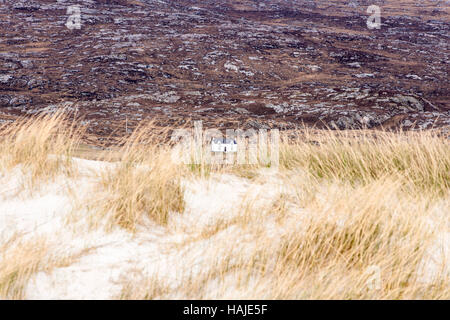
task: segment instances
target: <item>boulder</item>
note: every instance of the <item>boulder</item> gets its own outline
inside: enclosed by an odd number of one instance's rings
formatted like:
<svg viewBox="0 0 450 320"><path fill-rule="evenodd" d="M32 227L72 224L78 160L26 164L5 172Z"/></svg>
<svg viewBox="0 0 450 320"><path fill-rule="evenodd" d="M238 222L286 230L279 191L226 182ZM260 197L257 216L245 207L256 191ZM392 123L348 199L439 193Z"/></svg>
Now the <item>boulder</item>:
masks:
<svg viewBox="0 0 450 320"><path fill-rule="evenodd" d="M424 104L416 98L414 97L399 94L389 99L391 102L395 103L398 107L402 109L406 109L410 111L419 112L423 112L424 110Z"/></svg>

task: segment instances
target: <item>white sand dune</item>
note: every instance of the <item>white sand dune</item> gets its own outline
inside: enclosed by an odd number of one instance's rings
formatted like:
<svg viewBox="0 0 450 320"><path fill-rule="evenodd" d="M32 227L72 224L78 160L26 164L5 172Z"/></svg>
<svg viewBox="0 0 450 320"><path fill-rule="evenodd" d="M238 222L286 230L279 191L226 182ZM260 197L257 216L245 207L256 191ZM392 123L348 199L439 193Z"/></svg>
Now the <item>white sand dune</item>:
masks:
<svg viewBox="0 0 450 320"><path fill-rule="evenodd" d="M141 223L134 234L118 227L106 232L102 227L88 227L93 212L83 205L93 189L97 173L111 164L95 161L74 159L80 174L72 178L64 176L32 192L20 189L20 181L25 178L19 169L1 178L0 195L0 240L4 242L15 234L21 235L24 240L45 239L49 255L56 257L73 257L68 264L33 274L26 286L24 299L108 299L119 298L125 284L142 282L150 278L156 279L172 290L170 298L187 298L179 289L189 278L203 273L225 256L241 257L252 253L259 245L261 232L268 243L276 244L284 232L294 224L302 224L300 216L309 214L300 208L291 207L292 215L281 223L270 217L266 217L262 224L249 231L234 224L225 224L240 214L244 199L261 208L267 207L281 194L289 193L289 188L272 172L264 170L257 182L229 174L213 175L207 179L184 180L186 208L183 213L172 213L167 226L160 226L149 220ZM235 287L232 280L229 286L219 286L216 280L212 279L204 284L205 296L211 298L270 298L272 293L259 287L256 279L251 279L246 286ZM423 276L424 281L431 281L439 266L450 266L450 242L449 233L441 233L432 247ZM209 226L220 225L222 220L225 227L209 237L200 236Z"/></svg>

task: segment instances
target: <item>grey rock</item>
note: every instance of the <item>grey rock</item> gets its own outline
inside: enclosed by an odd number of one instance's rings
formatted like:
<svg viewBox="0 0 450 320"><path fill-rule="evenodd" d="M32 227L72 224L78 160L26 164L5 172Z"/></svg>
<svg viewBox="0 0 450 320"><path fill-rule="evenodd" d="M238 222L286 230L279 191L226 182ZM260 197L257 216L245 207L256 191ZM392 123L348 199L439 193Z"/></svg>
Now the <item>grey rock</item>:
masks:
<svg viewBox="0 0 450 320"><path fill-rule="evenodd" d="M247 109L243 108L235 108L234 111L240 114L248 114L250 113Z"/></svg>
<svg viewBox="0 0 450 320"><path fill-rule="evenodd" d="M265 124L255 120L251 120L246 123L252 128L259 129L265 129L267 130L271 128Z"/></svg>
<svg viewBox="0 0 450 320"><path fill-rule="evenodd" d="M4 85L10 84L13 80L14 79L13 76L6 74L2 75L0 75L0 84L6 84Z"/></svg>
<svg viewBox="0 0 450 320"><path fill-rule="evenodd" d="M0 107L16 107L28 104L32 103L32 99L28 97L21 95L17 95L13 96L5 94L1 94L0 97Z"/></svg>
<svg viewBox="0 0 450 320"><path fill-rule="evenodd" d="M15 3L12 6L14 10L29 11L35 11L40 9L40 4L36 2L32 1L19 1Z"/></svg>
<svg viewBox="0 0 450 320"><path fill-rule="evenodd" d="M415 98L410 96L400 95L400 94L390 98L390 100L398 105L398 107L409 110L409 111L422 112L424 111L424 106L422 102Z"/></svg>

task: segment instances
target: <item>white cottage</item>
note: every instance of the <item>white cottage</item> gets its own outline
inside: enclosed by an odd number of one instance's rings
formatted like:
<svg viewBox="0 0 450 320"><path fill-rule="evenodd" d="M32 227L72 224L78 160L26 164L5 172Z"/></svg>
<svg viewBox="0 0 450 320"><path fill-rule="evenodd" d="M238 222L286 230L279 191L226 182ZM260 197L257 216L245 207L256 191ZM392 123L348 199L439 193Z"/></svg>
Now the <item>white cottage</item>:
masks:
<svg viewBox="0 0 450 320"><path fill-rule="evenodd" d="M214 152L221 152L225 153L232 152L237 152L237 144L236 140L232 139L217 138L213 138L211 141L211 151Z"/></svg>

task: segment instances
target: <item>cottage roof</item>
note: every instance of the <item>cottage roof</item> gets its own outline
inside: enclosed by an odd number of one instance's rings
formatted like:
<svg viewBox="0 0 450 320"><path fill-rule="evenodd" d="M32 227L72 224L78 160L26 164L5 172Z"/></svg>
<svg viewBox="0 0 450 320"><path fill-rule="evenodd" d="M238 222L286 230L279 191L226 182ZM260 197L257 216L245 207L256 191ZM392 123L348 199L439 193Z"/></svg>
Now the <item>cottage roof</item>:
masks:
<svg viewBox="0 0 450 320"><path fill-rule="evenodd" d="M212 141L212 143L217 144L237 144L236 140L232 139L220 138L213 138Z"/></svg>

